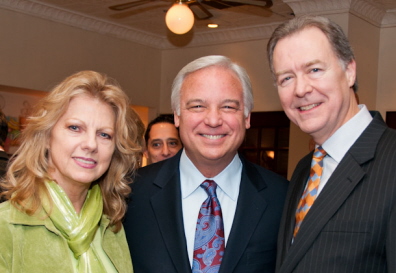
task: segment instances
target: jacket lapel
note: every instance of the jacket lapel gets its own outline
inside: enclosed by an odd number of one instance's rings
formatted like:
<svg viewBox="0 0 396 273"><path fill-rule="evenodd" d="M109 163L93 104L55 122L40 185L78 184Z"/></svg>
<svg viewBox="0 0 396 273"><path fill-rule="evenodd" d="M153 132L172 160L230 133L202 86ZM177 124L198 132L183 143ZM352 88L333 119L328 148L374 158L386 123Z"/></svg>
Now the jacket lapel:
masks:
<svg viewBox="0 0 396 273"><path fill-rule="evenodd" d="M376 115L374 119L350 149L341 161L312 207L306 216L295 239L288 252L280 269L279 273L291 272L293 269L302 258L311 246L323 228L345 201L366 174L361 165L373 159L376 147L379 140L386 128L386 126L380 116ZM291 239L293 231L291 227L295 224L292 215L297 208L298 198L290 203L293 207L290 211L287 239ZM299 177L298 174L292 181L294 182L305 177L306 178L306 168ZM296 187L296 192L302 190ZM298 184L306 184L301 182ZM287 244L290 240L285 242Z"/></svg>
<svg viewBox="0 0 396 273"><path fill-rule="evenodd" d="M258 192L266 187L265 183L252 165L241 158L244 167L243 168L237 207L231 230L220 270L219 273L227 273L232 272L243 254L251 237L267 206L266 202Z"/></svg>
<svg viewBox="0 0 396 273"><path fill-rule="evenodd" d="M351 156L347 154L341 162L326 185L322 192L318 197L309 212L306 216L300 228L299 232L295 238L293 243L290 247L283 264L282 264L280 272L290 272L302 258L311 246L323 228L344 202L365 174L365 173ZM293 228L289 228L287 236L288 241L284 243L290 244L293 232ZM295 205L291 212L290 225L289 227L294 226L294 218L292 215L298 205ZM348 175L348 170L353 169L360 170Z"/></svg>
<svg viewBox="0 0 396 273"><path fill-rule="evenodd" d="M295 216L295 212L303 192L310 172L310 168L305 168L300 171L293 174L292 181L300 181L299 183L295 183L291 182L291 186L289 190L286 198L287 202L287 208L285 205L284 211L284 215L281 224L281 232L283 229L283 233L278 236L282 239L277 244L282 245L281 250L282 248L281 258L278 257L277 264L281 261L283 261L285 256L289 250L294 230ZM312 158L312 153L311 153L303 159L298 165L305 166L309 166ZM297 166L297 171L299 168Z"/></svg>
<svg viewBox="0 0 396 273"><path fill-rule="evenodd" d="M191 269L188 258L183 222L181 198L179 167L180 153L169 160L163 166L154 182L161 190L151 198L151 205L157 220L160 231L170 256L178 272L184 273L187 272L191 272Z"/></svg>

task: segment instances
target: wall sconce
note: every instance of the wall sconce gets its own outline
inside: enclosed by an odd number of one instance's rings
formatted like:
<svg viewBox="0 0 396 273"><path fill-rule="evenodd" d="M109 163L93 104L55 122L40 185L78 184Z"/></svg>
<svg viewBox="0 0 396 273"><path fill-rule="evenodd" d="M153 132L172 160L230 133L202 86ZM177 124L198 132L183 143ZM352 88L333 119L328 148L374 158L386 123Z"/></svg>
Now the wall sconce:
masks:
<svg viewBox="0 0 396 273"><path fill-rule="evenodd" d="M167 26L169 30L176 34L184 34L188 32L193 27L194 21L194 15L190 8L189 8L187 4L183 3L182 0L181 0L173 4L173 5L167 12L165 17L165 21Z"/></svg>

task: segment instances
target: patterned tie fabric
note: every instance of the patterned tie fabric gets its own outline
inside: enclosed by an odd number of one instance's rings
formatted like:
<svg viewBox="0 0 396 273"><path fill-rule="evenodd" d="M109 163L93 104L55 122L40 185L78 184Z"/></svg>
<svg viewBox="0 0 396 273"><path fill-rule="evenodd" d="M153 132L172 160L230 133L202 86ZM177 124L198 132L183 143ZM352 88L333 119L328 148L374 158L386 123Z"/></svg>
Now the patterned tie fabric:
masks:
<svg viewBox="0 0 396 273"><path fill-rule="evenodd" d="M296 217L295 215L296 220L294 232L294 238L298 232L302 222L304 218L313 204L316 198L321 177L323 168L323 159L327 153L323 150L321 146L320 146L315 149L312 160L311 165L310 175L307 186L302 196L296 211Z"/></svg>
<svg viewBox="0 0 396 273"><path fill-rule="evenodd" d="M208 195L208 198L203 203L199 212L196 229L194 247L192 270L193 273L217 273L219 270L225 248L223 221L221 208L216 193L217 184L211 180L205 180L201 185Z"/></svg>

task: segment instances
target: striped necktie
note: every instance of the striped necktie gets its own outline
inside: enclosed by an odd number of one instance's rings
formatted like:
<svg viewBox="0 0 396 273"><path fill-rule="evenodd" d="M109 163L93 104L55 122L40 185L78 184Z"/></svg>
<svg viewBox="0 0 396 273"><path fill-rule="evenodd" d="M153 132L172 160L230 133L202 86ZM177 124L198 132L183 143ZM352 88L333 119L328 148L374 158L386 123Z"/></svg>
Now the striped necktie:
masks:
<svg viewBox="0 0 396 273"><path fill-rule="evenodd" d="M316 199L319 185L322 174L323 166L323 159L327 153L323 150L321 146L320 146L315 149L312 160L311 165L310 175L307 186L301 198L298 206L296 212L295 219L294 238L298 232L302 222L304 218L310 209Z"/></svg>

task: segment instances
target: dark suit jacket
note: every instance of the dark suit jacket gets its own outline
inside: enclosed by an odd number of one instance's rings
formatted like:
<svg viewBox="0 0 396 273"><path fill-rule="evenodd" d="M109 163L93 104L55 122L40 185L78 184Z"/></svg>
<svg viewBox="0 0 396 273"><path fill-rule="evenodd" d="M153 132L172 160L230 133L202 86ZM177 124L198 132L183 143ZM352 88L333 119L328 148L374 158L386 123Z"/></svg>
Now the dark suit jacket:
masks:
<svg viewBox="0 0 396 273"><path fill-rule="evenodd" d="M303 158L297 166L291 180L283 215L278 239L277 272L282 273L296 272L307 273L324 273L328 272L343 273L367 273L396 272L396 131L388 128L378 112L372 121L346 154L332 175L306 216L292 245L290 244L294 227L296 208L308 178L312 153Z"/></svg>
<svg viewBox="0 0 396 273"><path fill-rule="evenodd" d="M8 161L9 159L8 155L4 151L0 151L0 178L1 178L6 174ZM5 201L5 199L4 197L0 197L0 203L4 201ZM2 192L2 188L0 188L0 192Z"/></svg>
<svg viewBox="0 0 396 273"><path fill-rule="evenodd" d="M135 273L186 273L191 272L187 251L183 224L180 183L179 164L181 152L169 159L140 169L133 185L133 191L124 224L131 253ZM276 239L288 183L285 179L276 174L242 159L243 165L242 177L236 212L220 270L223 273L235 273L274 272L275 268L276 248Z"/></svg>
<svg viewBox="0 0 396 273"><path fill-rule="evenodd" d="M9 159L8 155L4 151L0 151L0 177L4 175L6 173L8 161Z"/></svg>

